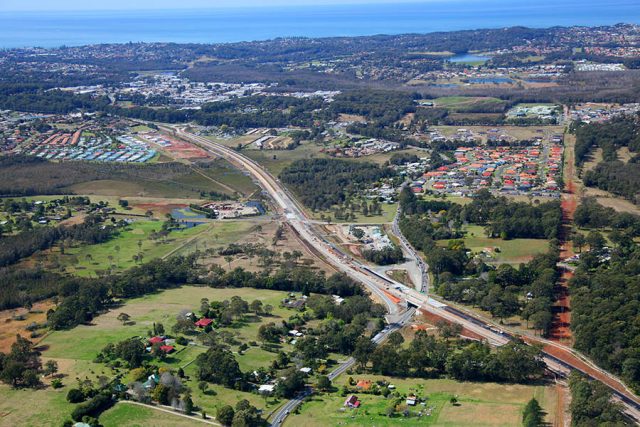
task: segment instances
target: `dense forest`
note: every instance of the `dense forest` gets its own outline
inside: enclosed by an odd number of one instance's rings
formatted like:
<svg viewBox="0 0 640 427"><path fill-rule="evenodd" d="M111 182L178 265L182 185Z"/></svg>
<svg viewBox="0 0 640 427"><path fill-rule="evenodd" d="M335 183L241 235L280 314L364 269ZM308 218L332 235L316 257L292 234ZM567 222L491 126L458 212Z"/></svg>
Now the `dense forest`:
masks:
<svg viewBox="0 0 640 427"><path fill-rule="evenodd" d="M595 198L584 198L578 206L574 214L574 221L577 226L581 228L596 229L610 228L614 230L609 237L613 240L612 236L624 234L629 239L640 235L640 216L625 212L618 212L612 208L602 206Z"/></svg>
<svg viewBox="0 0 640 427"><path fill-rule="evenodd" d="M366 260L374 263L380 265L386 265L395 264L404 261L403 251L396 245L392 246L388 246L378 250L374 249L365 249L361 251L362 255Z"/></svg>
<svg viewBox="0 0 640 427"><path fill-rule="evenodd" d="M610 389L602 383L588 379L575 371L569 376L569 386L571 393L571 399L570 408L572 420L572 425L582 427L611 426L630 426L634 424L623 413L620 404L612 401L612 394Z"/></svg>
<svg viewBox="0 0 640 427"><path fill-rule="evenodd" d="M389 169L381 167L372 163L359 163L333 159L306 159L296 161L289 165L281 172L279 177L283 183L291 187L305 205L313 210L328 210L334 206L343 204L348 195L355 194L359 191L383 178L392 176L394 172Z"/></svg>
<svg viewBox="0 0 640 427"><path fill-rule="evenodd" d="M575 339L575 347L589 355L602 367L619 375L637 391L640 390L640 326L637 321L640 316L640 307L637 302L640 294L640 247L628 239L617 240L609 261L604 249L593 248L588 252L581 254L579 266L570 284L572 303L572 327Z"/></svg>

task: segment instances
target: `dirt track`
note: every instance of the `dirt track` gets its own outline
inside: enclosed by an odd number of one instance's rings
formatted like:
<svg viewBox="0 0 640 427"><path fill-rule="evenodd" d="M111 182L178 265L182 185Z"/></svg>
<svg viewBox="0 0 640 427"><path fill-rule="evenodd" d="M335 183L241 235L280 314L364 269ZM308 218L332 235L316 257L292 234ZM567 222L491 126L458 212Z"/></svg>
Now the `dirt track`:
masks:
<svg viewBox="0 0 640 427"><path fill-rule="evenodd" d="M574 254L570 238L574 215L577 205L577 200L575 178L574 147L574 143L565 143L565 152L564 179L565 185L561 203L562 213L562 228L560 238L561 247L560 258L563 259L570 257ZM552 340L570 344L572 340L572 335L570 329L571 314L569 290L569 281L573 275L569 270L563 270L555 288L557 300L554 306L554 317L550 337Z"/></svg>

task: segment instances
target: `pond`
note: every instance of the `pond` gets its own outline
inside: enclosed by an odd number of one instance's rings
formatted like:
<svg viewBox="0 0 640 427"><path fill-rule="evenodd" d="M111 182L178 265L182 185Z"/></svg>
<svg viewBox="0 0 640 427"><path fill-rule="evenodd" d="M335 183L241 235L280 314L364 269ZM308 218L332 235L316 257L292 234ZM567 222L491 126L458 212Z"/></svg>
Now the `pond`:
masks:
<svg viewBox="0 0 640 427"><path fill-rule="evenodd" d="M180 224L187 228L191 228L201 224L205 222L206 215L196 212L186 206L185 208L177 208L172 210L171 213L172 217Z"/></svg>
<svg viewBox="0 0 640 427"><path fill-rule="evenodd" d="M460 63L481 62L485 62L491 58L487 56L482 56L474 54L468 53L463 54L457 54L453 56L446 59L447 60L454 63Z"/></svg>
<svg viewBox="0 0 640 427"><path fill-rule="evenodd" d="M475 78L470 78L467 80L471 83L476 84L501 84L512 83L513 81L512 79L505 77L479 77Z"/></svg>

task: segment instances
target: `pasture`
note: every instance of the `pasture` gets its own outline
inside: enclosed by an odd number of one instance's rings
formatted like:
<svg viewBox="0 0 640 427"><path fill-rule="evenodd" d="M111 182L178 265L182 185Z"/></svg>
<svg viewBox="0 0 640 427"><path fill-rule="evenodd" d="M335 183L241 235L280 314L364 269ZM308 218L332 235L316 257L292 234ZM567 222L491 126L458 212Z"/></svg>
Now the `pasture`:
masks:
<svg viewBox="0 0 640 427"><path fill-rule="evenodd" d="M549 241L544 239L519 239L505 240L498 238L492 238L486 237L483 226L469 225L464 227L466 234L464 241L467 248L476 253L491 249L490 251L491 258L484 260L491 264L512 264L516 265L527 262L534 256L541 253L545 253L548 249ZM446 246L449 240L438 241L439 245ZM494 249L499 247L499 252Z"/></svg>
<svg viewBox="0 0 640 427"><path fill-rule="evenodd" d="M398 425L415 426L421 425L444 426L512 426L521 424L521 413L528 400L535 396L547 414L547 421L552 423L555 419L557 395L554 387L538 385L537 386L487 383L459 382L446 379L433 379L429 380L394 378L371 375L353 375L354 380L365 379L371 381L385 380L395 386L400 395L414 394L426 400L424 405L419 404L408 407L414 416L406 417L398 414L391 418L386 416L385 411L389 401L382 396L355 392L362 404L359 409L347 409L342 406L345 398L336 393L315 396L310 402L304 404L299 414L292 415L285 425L289 426L302 425L310 427L332 425L361 426L394 426ZM340 388L347 382L349 376L343 375L333 384ZM455 396L459 405L452 405L449 400ZM419 411L424 414L420 417L416 416Z"/></svg>

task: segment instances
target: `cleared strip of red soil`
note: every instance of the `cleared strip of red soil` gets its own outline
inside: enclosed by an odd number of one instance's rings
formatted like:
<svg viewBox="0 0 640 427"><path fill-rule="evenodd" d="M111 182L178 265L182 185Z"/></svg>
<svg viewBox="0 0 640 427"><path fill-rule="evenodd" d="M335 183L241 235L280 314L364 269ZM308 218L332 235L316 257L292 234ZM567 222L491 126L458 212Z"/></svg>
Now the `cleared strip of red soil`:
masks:
<svg viewBox="0 0 640 427"><path fill-rule="evenodd" d="M573 273L567 270L563 270L559 279L555 287L556 301L553 308L553 312L554 316L549 336L551 340L570 344L572 339L570 327L571 315L571 308L569 292L569 280L573 277ZM573 158L569 158L566 165L565 178L565 192L562 196L561 206L562 212L562 228L560 236L561 248L560 253L560 259L565 259L574 255L570 238L571 230L575 211L577 207L577 201L575 193L574 170Z"/></svg>

